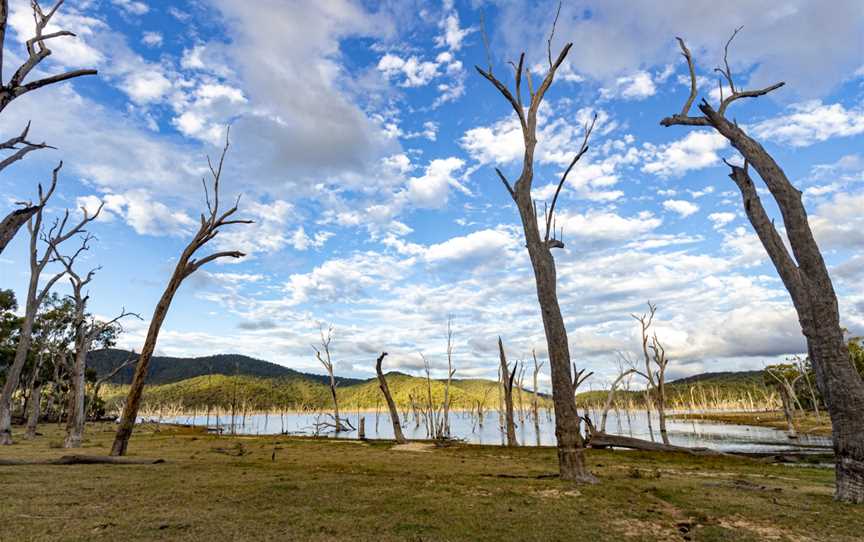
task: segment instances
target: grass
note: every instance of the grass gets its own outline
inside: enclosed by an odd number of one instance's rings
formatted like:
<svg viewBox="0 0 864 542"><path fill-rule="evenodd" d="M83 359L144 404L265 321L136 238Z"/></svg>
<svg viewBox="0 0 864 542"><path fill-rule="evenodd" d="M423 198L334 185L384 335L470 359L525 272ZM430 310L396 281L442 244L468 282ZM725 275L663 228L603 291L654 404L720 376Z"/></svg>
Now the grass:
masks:
<svg viewBox="0 0 864 542"><path fill-rule="evenodd" d="M681 419L692 419L714 421L726 423L749 425L775 428L785 431L788 427L782 411L770 411L768 412L721 412L677 414L672 416ZM797 432L804 434L827 436L831 436L832 426L827 414L823 412L818 418L814 412L796 412L795 417L795 424Z"/></svg>
<svg viewBox="0 0 864 542"><path fill-rule="evenodd" d="M158 432L151 427L137 429L129 448L133 456L165 458L166 463L157 465L0 466L4 502L0 510L0 537L4 540L343 540L635 540L759 541L764 540L859 540L864 509L832 502L833 473L830 469L778 466L736 458L589 450L587 463L600 480L599 485L575 487L553 478L557 466L554 448L507 448L460 445L423 451L394 451L389 443L337 441L280 437L216 437L196 430L163 426ZM16 431L16 445L0 448L0 457L41 458L62 456L60 429L43 426L44 435L27 442ZM88 427L83 454L107 454L114 431L110 423Z"/></svg>

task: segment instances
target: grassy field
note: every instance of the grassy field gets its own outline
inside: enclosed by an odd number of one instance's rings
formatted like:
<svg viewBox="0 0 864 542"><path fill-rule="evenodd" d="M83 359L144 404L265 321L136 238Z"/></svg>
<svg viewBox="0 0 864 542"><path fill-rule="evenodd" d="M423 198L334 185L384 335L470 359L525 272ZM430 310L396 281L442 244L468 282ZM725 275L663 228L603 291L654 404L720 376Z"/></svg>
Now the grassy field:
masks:
<svg viewBox="0 0 864 542"><path fill-rule="evenodd" d="M132 456L165 458L163 465L0 466L0 486L5 494L0 511L0 539L5 540L385 540L686 540L705 541L820 540L845 541L860 540L864 509L832 502L832 470L768 465L748 459L590 450L588 460L601 484L576 487L557 481L555 449L462 446L429 449L417 444L408 445L421 450L394 450L388 442L369 443L278 437L215 437L196 430L163 426L159 432L150 427L137 431L129 447ZM0 448L1 458L51 458L65 454L56 447L62 436L57 427L44 427L44 435L30 442L19 439L14 446ZM113 434L112 425L89 426L84 454L106 454Z"/></svg>
<svg viewBox="0 0 864 542"><path fill-rule="evenodd" d="M677 414L671 417L682 419L690 419L705 420L736 424L770 427L786 431L788 426L782 411L771 411L769 412L713 412L709 413ZM795 424L797 432L804 434L831 436L832 426L827 414L822 412L819 418L811 411L803 413L798 411L795 416Z"/></svg>

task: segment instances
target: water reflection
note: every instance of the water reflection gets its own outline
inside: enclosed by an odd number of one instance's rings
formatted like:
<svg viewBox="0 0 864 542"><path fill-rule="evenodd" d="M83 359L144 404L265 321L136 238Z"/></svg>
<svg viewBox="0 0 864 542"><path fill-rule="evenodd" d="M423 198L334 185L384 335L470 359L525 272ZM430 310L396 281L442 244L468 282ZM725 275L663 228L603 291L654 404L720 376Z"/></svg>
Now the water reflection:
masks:
<svg viewBox="0 0 864 542"><path fill-rule="evenodd" d="M769 428L694 420L668 419L667 425L670 444L691 447L707 447L715 450L733 452L825 451L831 444L830 438L801 435L797 440L790 440L783 431ZM239 416L232 423L231 416L175 416L161 421L219 428L225 433L250 434L287 434L310 435L316 434L316 424L327 420L326 416L310 413L270 413ZM470 443L481 444L503 444L504 437L499 424L499 414L495 411L486 412L481 423L475 413L451 412L450 428L452 436ZM520 444L527 446L555 444L554 419L550 413L541 412L536 421L530 414L517 419L517 438ZM608 433L652 440L647 413L643 411L609 412L606 429ZM365 418L365 434L368 439L393 439L393 430L389 415L383 412L343 413L353 427L359 427L359 417ZM403 432L408 439L424 439L428 437L424 424L409 416L401 420ZM339 432L339 438L358 438L358 432ZM655 429L655 439L658 422L654 413L651 424ZM319 430L317 434L329 436L333 435Z"/></svg>

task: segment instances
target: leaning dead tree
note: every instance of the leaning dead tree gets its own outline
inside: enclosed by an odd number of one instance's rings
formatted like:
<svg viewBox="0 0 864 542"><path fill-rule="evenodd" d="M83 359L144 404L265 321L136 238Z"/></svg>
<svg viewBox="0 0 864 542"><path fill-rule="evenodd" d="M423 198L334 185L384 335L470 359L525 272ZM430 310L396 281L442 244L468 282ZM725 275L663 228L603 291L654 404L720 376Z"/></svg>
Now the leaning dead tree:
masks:
<svg viewBox="0 0 864 542"><path fill-rule="evenodd" d="M51 19L64 1L60 0L45 13L37 1L32 0L31 5L35 25L34 36L25 42L27 56L23 63L15 70L8 82L3 78L5 41L9 13L8 0L0 0L0 113L15 99L29 92L48 85L87 75L96 75L96 70L75 70L38 79L27 82L28 74L52 53L46 44L48 40L64 37L74 37L73 32L65 31L44 32ZM0 172L33 151L51 147L44 142L34 143L28 139L30 122L20 134L0 143L0 153L6 154L0 160ZM0 254L17 232L39 209L38 205L22 203L20 208L11 212L0 221Z"/></svg>
<svg viewBox="0 0 864 542"><path fill-rule="evenodd" d="M376 360L376 372L382 394L384 395L389 411L394 433L394 438L398 444L403 444L407 442L403 434L397 408L391 394L384 374L382 370L382 363L384 358L388 355L387 352L383 352Z"/></svg>
<svg viewBox="0 0 864 542"><path fill-rule="evenodd" d="M66 271L62 270L45 281L41 280L43 271L53 260L59 246L74 236L84 231L84 227L95 219L101 211L101 205L92 216L82 207L83 218L78 222L70 225L70 213L68 208L62 218L56 219L50 228L43 230L44 206L54 191L62 162L53 170L51 186L47 192L43 192L42 185L38 187L40 207L28 223L30 238L29 246L30 274L24 316L22 320L19 337L12 365L7 370L5 383L0 398L0 445L12 444L11 423L12 395L19 384L19 380L30 350L34 322L39 307L55 284L65 275ZM41 239L46 245L43 254L39 254L37 242Z"/></svg>
<svg viewBox="0 0 864 542"><path fill-rule="evenodd" d="M817 386L823 397L832 422L836 482L835 499L847 502L864 504L864 415L864 383L851 362L840 321L837 297L825 261L813 235L802 199L802 192L793 185L774 158L734 120L727 118L726 112L730 105L743 98L757 98L784 86L782 82L757 90L744 90L736 85L728 61L729 48L740 27L726 44L723 67L717 69L721 76L721 88L724 92L717 108L704 99L697 105L701 115L691 116L690 110L697 96L697 85L693 59L684 41L678 38L682 54L687 62L691 82L689 95L680 112L661 120L663 126L683 125L711 128L724 137L743 157L743 165L728 164L731 170L730 177L741 192L745 213L790 295L807 342L808 352L815 373ZM784 243L784 239L767 213L750 172L751 165L763 181L781 215L791 254Z"/></svg>
<svg viewBox="0 0 864 542"><path fill-rule="evenodd" d="M514 365L512 371L510 371L506 357L501 337L498 338L500 369L500 373L502 381L504 396L504 409L506 436L506 440L507 446L518 446L515 431L515 424L513 408L513 386L517 370L519 366L518 361Z"/></svg>
<svg viewBox="0 0 864 542"><path fill-rule="evenodd" d="M220 211L220 184L224 162L229 146L228 133L218 164L214 167L208 158L208 164L212 178L212 201L206 180L202 179L207 209L207 214L201 213L199 229L180 255L174 270L152 316L145 341L136 365L132 381L110 455L117 456L125 455L138 413L140 406L148 368L154 352L160 330L175 295L184 280L208 263L224 258L242 258L245 254L239 251L217 251L199 259L194 256L221 231L223 227L238 224L251 224L251 220L232 218L238 209L239 196L232 207L224 211Z"/></svg>
<svg viewBox="0 0 864 542"><path fill-rule="evenodd" d="M534 175L534 154L537 142L537 119L539 108L558 70L572 47L572 43L567 43L554 60L550 51L555 29L555 23L547 43L548 70L536 90L532 83L530 69L525 64L525 52L520 55L518 64L514 63L515 86L512 91L494 75L490 53L488 70L476 67L477 71L497 89L512 107L519 121L523 137L524 155L521 173L515 183L511 183L497 167L496 172L518 208L528 251L533 269L549 355L560 475L562 479L579 482L592 482L597 481L587 469L583 455L584 441L580 431L580 418L575 404L573 384L571 377L571 361L566 329L557 297L557 275L552 249L564 247L562 230L557 229L555 214L557 200L570 172L588 149L588 140L594 124L586 125L582 144L561 177L551 203L545 210L541 232L535 203L531 194ZM529 103L525 109L522 87L523 76L528 84Z"/></svg>
<svg viewBox="0 0 864 542"><path fill-rule="evenodd" d="M601 416L601 419L599 431L605 433L606 429L608 414L613 404L616 392L619 386L636 371L635 367L628 367L628 360L620 353L617 361L618 371L616 378L612 383L608 392Z"/></svg>
<svg viewBox="0 0 864 542"><path fill-rule="evenodd" d="M70 378L71 384L67 412L66 436L64 442L64 448L77 448L81 446L86 417L85 404L86 395L85 382L86 359L94 341L111 327L116 325L124 318L132 316L140 319L140 315L122 310L118 316L108 321L97 321L94 316L88 320L86 311L89 295L84 292L85 287L91 282L98 268L92 269L82 276L73 268L73 263L77 256L89 249L88 243L93 237L88 234L84 238L81 246L75 254L69 257L65 257L55 250L56 257L64 266L72 287L72 297L74 304L74 311L72 324L75 334L74 342L75 346L74 360L72 365Z"/></svg>

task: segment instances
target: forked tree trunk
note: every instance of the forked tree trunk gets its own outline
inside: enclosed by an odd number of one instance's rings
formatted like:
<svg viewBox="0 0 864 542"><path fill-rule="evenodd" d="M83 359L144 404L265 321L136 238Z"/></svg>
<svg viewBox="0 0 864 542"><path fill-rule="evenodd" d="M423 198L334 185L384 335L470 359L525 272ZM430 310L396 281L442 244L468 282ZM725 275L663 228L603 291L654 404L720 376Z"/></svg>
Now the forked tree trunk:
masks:
<svg viewBox="0 0 864 542"><path fill-rule="evenodd" d="M380 388L387 404L393 428L395 441L399 444L403 444L407 442L402 431L398 412L394 401L391 394L384 374L382 370L382 362L387 353L383 352L377 359L376 364L376 371Z"/></svg>
<svg viewBox="0 0 864 542"><path fill-rule="evenodd" d="M504 350L502 340L499 336L498 342L500 361L500 366L503 382L504 404L504 410L506 437L506 443L508 447L518 446L518 443L515 432L515 424L513 408L513 385L518 365L518 361L514 366L512 373L509 369Z"/></svg>
<svg viewBox="0 0 864 542"><path fill-rule="evenodd" d="M765 150L738 127L713 113L713 109L703 104L700 109L716 121L719 130L757 171L778 203L794 257L790 256L763 207L747 169L734 166L731 176L741 190L747 216L762 241L792 298L808 348L808 352L815 372L817 385L825 401L832 423L832 432L835 455L836 489L835 496L838 500L864 504L864 390L864 383L852 364L840 323L837 297L824 260L813 236L799 190L790 183L782 170Z"/></svg>
<svg viewBox="0 0 864 542"><path fill-rule="evenodd" d="M703 116L689 117L689 111L696 96L698 87L691 55L683 41L679 39L682 52L687 61L691 79L691 92L681 112L660 121L663 126L680 125L711 127L725 137L744 158L744 167L732 165L730 177L740 189L746 214L790 295L806 340L817 383L831 417L836 479L835 499L852 503L864 503L864 382L852 364L840 323L837 297L825 262L813 235L802 199L802 192L793 185L771 155L736 123L726 118L725 111L737 99L759 97L783 86L783 82L758 90L743 91L734 87L731 69L720 70L728 83L729 91L716 111L705 99L698 106ZM787 249L780 234L767 214L749 173L750 164L758 172L780 211L792 254Z"/></svg>
<svg viewBox="0 0 864 542"><path fill-rule="evenodd" d="M527 248L533 269L550 362L553 400L560 475L563 480L579 482L597 482L587 469L583 455L584 441L580 431L580 418L576 408L571 371L571 360L566 329L557 298L556 284L557 280L555 264L551 249L564 247L563 241L556 237L554 215L557 198L571 170L588 149L587 142L594 124L585 127L585 138L559 183L545 218L545 233L542 237L537 222L536 208L532 196L534 154L537 143L537 114L546 92L552 84L556 72L567 56L573 44L567 43L554 61L551 52L552 34L547 43L549 69L536 90L531 84L530 71L525 68L525 53L521 54L515 70L515 87L513 92L493 75L491 61L488 71L476 66L477 71L497 88L512 107L519 121L523 137L524 151L521 174L512 186L500 170L495 170L518 207ZM530 100L527 110L523 105L521 83L524 75L528 81Z"/></svg>

